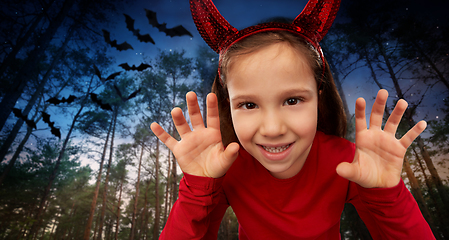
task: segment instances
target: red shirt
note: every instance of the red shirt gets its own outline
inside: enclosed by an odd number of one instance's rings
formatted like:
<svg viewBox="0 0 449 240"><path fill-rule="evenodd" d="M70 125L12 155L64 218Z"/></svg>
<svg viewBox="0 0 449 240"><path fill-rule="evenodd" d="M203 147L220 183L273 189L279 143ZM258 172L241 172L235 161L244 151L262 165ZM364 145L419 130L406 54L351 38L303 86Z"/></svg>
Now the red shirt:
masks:
<svg viewBox="0 0 449 240"><path fill-rule="evenodd" d="M366 189L339 176L336 172L337 165L341 162L352 162L356 146L347 140L317 132L312 148L302 169L297 175L288 179L278 179L272 176L261 164L242 148L238 157L224 177L217 179L193 176L186 173L180 183L179 198L174 205L160 239L217 239L218 229L226 209L231 205L239 222L239 239L340 239L340 219L345 203L353 203L374 239L435 239L416 202L402 181L396 187L384 189Z"/></svg>

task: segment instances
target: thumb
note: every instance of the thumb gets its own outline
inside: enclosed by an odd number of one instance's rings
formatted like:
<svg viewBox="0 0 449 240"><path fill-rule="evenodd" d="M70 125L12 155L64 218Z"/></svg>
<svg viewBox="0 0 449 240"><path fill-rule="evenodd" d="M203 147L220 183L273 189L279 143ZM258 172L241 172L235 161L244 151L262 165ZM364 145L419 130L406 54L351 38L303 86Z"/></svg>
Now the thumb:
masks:
<svg viewBox="0 0 449 240"><path fill-rule="evenodd" d="M227 168L229 168L235 160L237 158L239 149L240 147L238 143L233 142L228 145L224 151L224 162L227 166Z"/></svg>
<svg viewBox="0 0 449 240"><path fill-rule="evenodd" d="M353 164L347 162L343 162L339 164L336 169L338 175L351 181L356 181L357 179L358 172L357 167Z"/></svg>

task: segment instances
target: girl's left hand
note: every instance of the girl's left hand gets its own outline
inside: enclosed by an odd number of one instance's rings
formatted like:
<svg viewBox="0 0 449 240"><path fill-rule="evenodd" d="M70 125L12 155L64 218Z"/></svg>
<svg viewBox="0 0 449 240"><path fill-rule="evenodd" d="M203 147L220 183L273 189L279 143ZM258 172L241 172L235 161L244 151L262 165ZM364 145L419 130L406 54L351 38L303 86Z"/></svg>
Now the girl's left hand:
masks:
<svg viewBox="0 0 449 240"><path fill-rule="evenodd" d="M405 100L399 100L395 108L387 121L383 130L381 128L384 111L388 96L387 90L380 90L374 104L371 113L369 130L367 127L365 115L365 108L366 104L364 98L359 98L356 102L356 108L355 112L356 122L356 149L354 159L352 163L342 162L337 167L337 174L366 188L387 188L396 186L400 182L404 155L407 149L417 136L423 132L426 127L426 122L422 121L418 123L411 129L400 139L396 139L395 134L402 117L408 105Z"/></svg>

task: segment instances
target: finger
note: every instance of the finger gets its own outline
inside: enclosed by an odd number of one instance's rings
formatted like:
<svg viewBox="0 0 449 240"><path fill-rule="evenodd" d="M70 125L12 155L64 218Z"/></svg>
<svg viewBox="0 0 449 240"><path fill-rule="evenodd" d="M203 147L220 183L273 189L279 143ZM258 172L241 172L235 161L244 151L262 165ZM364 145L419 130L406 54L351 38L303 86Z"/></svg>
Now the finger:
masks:
<svg viewBox="0 0 449 240"><path fill-rule="evenodd" d="M400 100L399 100L390 116L389 117L385 125L384 130L386 132L395 135L397 128L408 105L406 101L402 99Z"/></svg>
<svg viewBox="0 0 449 240"><path fill-rule="evenodd" d="M357 178L359 175L357 167L353 164L347 162L343 162L339 164L336 169L338 175L339 175L342 177L354 182L357 182L358 178Z"/></svg>
<svg viewBox="0 0 449 240"><path fill-rule="evenodd" d="M400 139L400 143L405 147L403 148L408 148L411 144L425 129L427 125L428 124L424 121L420 121L411 129Z"/></svg>
<svg viewBox="0 0 449 240"><path fill-rule="evenodd" d="M364 99L362 98L360 98L356 100L355 118L356 124L355 122L356 132L364 131L363 130L367 129L365 113L366 103Z"/></svg>
<svg viewBox="0 0 449 240"><path fill-rule="evenodd" d="M211 93L212 94L208 94L207 99L207 126L211 128L218 129L220 129L220 124L218 106L218 102L217 98L215 94Z"/></svg>
<svg viewBox="0 0 449 240"><path fill-rule="evenodd" d="M175 126L178 132L181 137L181 139L183 135L191 131L190 127L186 121L181 109L179 108L174 108L171 113Z"/></svg>
<svg viewBox="0 0 449 240"><path fill-rule="evenodd" d="M380 89L378 93L375 101L373 105L370 117L370 129L374 127L376 127L380 128L382 124L383 117L386 103L388 98L388 93L385 89Z"/></svg>
<svg viewBox="0 0 449 240"><path fill-rule="evenodd" d="M196 94L193 92L188 92L186 95L188 110L191 122L193 129L204 128L204 124L203 119L201 115L201 111L198 102Z"/></svg>
<svg viewBox="0 0 449 240"><path fill-rule="evenodd" d="M176 145L178 141L171 136L158 124L154 122L154 123L151 124L150 127L153 132L158 138L161 141L171 150L173 150L174 146Z"/></svg>

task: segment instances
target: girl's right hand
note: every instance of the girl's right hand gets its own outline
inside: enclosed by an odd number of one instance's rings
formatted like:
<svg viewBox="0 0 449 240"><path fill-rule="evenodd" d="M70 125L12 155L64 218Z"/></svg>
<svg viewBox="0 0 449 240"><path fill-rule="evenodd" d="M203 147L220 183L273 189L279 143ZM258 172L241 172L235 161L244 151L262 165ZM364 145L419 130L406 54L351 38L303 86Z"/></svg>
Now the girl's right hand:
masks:
<svg viewBox="0 0 449 240"><path fill-rule="evenodd" d="M238 155L239 145L236 143L230 143L225 150L224 148L221 137L217 98L213 92L207 96L207 129L204 125L196 95L193 91L186 94L188 110L193 130L191 130L180 108L174 108L171 113L175 126L182 140L178 141L167 133L158 123L151 123L151 129L155 134L174 154L182 171L187 174L204 177L219 178L223 176L230 167Z"/></svg>

